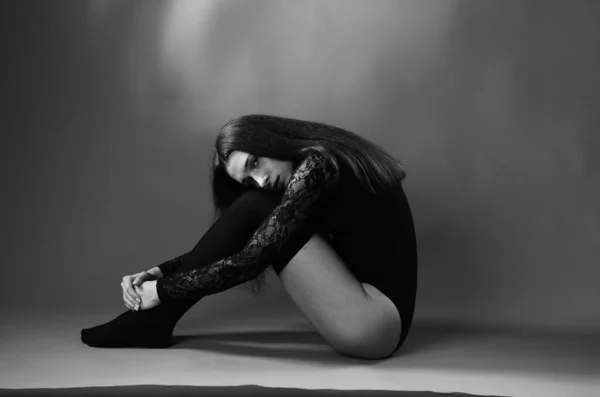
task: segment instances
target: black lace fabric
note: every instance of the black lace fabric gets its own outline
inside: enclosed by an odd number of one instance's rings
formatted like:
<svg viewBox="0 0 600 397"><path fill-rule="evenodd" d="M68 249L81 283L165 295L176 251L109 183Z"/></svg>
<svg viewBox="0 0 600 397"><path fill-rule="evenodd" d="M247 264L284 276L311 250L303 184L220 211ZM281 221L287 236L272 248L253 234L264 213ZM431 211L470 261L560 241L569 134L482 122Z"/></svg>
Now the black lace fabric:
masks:
<svg viewBox="0 0 600 397"><path fill-rule="evenodd" d="M295 252L285 252L285 258L291 258L303 246L297 242L307 242L314 232L317 219L326 205L328 196L338 187L339 173L331 161L316 151L307 156L296 169L283 195L280 203L258 228L243 249L237 254L221 259L206 267L172 274L185 255L174 259L159 266L165 277L157 280L157 291L160 302L171 302L185 300L194 300L226 290L255 278L269 266L282 258L280 256L287 244L293 244Z"/></svg>

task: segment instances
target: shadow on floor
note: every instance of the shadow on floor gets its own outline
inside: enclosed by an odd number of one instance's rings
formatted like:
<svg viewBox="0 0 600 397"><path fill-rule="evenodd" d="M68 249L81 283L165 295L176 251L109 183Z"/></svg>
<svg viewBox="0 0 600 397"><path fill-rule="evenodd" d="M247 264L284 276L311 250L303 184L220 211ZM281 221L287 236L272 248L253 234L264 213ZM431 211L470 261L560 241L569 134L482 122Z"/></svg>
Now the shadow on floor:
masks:
<svg viewBox="0 0 600 397"><path fill-rule="evenodd" d="M335 351L317 332L312 330L300 331L281 330L271 331L257 331L215 332L196 334L175 335L173 339L174 345L169 349L189 349L208 350L222 354L269 358L276 358L282 360L305 361L322 364L342 364L371 365L390 360L400 360L404 357L434 348L437 344L446 343L456 332L425 329L420 329L416 332L411 331L403 346L390 358L383 360L364 360L343 356Z"/></svg>
<svg viewBox="0 0 600 397"><path fill-rule="evenodd" d="M220 331L204 332L200 334L174 335L172 349L195 349L236 356L258 357L283 361L304 362L319 366L376 366L396 369L411 368L479 370L484 367L489 371L525 371L535 373L549 373L587 376L600 374L600 337L596 335L581 336L537 333L522 331L514 332L431 325L420 325L412 328L404 344L393 356L383 360L368 360L351 358L338 353L322 339L315 330Z"/></svg>

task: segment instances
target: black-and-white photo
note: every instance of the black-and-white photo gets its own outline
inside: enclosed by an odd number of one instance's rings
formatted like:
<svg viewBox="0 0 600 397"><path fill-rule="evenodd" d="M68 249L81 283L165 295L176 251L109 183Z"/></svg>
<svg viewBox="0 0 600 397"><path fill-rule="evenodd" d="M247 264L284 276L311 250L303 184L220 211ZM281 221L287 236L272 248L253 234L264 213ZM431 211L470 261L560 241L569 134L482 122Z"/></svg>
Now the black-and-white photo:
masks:
<svg viewBox="0 0 600 397"><path fill-rule="evenodd" d="M0 397L73 395L158 396L358 396L441 397L446 395L520 397L600 397L600 16L600 1L586 0L4 0L0 2L1 75L2 275L0 314Z"/></svg>

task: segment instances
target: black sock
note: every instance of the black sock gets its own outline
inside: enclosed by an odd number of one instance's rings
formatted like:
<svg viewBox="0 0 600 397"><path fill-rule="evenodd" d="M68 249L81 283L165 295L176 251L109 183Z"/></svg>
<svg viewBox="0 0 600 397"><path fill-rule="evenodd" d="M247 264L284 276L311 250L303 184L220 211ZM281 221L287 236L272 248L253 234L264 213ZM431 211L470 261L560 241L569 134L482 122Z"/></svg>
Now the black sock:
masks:
<svg viewBox="0 0 600 397"><path fill-rule="evenodd" d="M114 319L107 323L90 328L81 330L81 341L91 347L133 347L164 348L172 345L172 333L177 322L186 311L197 302L162 303L151 309L140 311L127 310Z"/></svg>
<svg viewBox="0 0 600 397"><path fill-rule="evenodd" d="M176 269L175 273L209 265L218 260L236 253L242 249L255 231L280 201L280 196L268 191L260 189L254 189L244 193L226 209ZM135 311L127 310L110 322L90 328L81 330L81 338L82 342L92 347L141 347L160 348L172 346L172 333L178 321L197 301L183 301L181 302L164 302L149 310Z"/></svg>

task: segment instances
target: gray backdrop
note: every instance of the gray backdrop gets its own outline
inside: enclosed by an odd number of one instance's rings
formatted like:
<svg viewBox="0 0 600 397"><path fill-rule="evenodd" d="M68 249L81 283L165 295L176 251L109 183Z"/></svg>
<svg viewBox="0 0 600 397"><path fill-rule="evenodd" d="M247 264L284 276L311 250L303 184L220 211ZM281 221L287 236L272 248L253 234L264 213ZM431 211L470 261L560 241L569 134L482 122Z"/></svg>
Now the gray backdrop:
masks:
<svg viewBox="0 0 600 397"><path fill-rule="evenodd" d="M593 1L347 1L120 1L2 1L2 183L2 280L0 310L36 313L40 310L123 310L120 284L122 276L147 269L191 249L207 229L212 209L208 181L209 154L219 127L230 118L246 113L261 112L322 121L346 127L380 144L404 163L408 173L405 185L415 216L420 255L419 284L415 321L446 321L458 324L522 326L600 330L600 217L599 128L600 4ZM217 309L252 301L250 292L234 288L200 303ZM277 278L271 273L268 294L285 299Z"/></svg>

